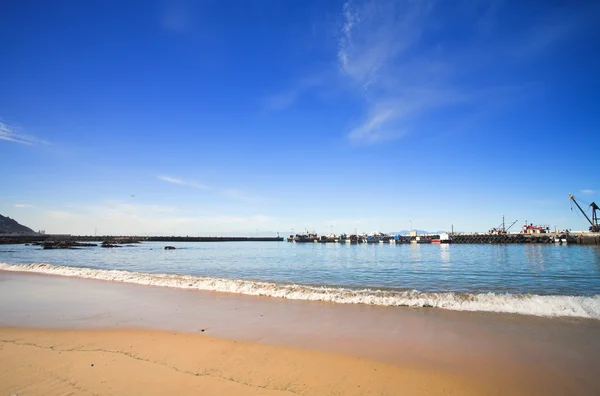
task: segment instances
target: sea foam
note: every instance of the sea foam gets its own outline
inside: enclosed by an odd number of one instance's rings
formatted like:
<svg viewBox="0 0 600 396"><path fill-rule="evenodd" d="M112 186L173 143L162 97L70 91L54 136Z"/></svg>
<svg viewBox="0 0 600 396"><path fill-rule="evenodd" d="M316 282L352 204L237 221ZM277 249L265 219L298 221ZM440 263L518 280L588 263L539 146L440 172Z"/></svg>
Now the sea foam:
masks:
<svg viewBox="0 0 600 396"><path fill-rule="evenodd" d="M318 301L347 304L365 304L383 306L429 307L460 311L478 311L511 313L550 317L579 317L600 320L600 295L590 296L569 296L553 295L445 292L394 291L366 289L358 290L334 287L323 287L206 277L188 275L139 273L121 270L109 270L33 263L35 264L14 265L0 262L0 270L55 275L175 288L234 293L247 295L275 297L295 300Z"/></svg>

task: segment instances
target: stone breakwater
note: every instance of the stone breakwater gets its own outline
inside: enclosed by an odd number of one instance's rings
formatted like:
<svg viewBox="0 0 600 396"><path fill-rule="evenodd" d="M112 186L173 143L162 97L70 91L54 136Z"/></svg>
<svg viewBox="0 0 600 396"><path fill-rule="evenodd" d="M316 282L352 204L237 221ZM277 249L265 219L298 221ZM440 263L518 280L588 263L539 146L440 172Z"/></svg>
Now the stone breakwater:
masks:
<svg viewBox="0 0 600 396"><path fill-rule="evenodd" d="M600 233L576 234L572 234L564 235L551 233L553 234L502 234L498 235L494 234L479 234L457 235L452 235L452 243L457 244L521 244L532 243L536 244L551 243L555 243L557 238L568 244L600 245Z"/></svg>
<svg viewBox="0 0 600 396"><path fill-rule="evenodd" d="M151 237L139 236L75 236L39 235L35 236L27 235L0 237L0 245L5 244L26 244L39 245L43 243L52 242L65 246L70 244L74 246L76 242L99 242L114 245L138 243L146 241L149 242L254 242L283 241L283 237L191 237L169 236L155 236Z"/></svg>

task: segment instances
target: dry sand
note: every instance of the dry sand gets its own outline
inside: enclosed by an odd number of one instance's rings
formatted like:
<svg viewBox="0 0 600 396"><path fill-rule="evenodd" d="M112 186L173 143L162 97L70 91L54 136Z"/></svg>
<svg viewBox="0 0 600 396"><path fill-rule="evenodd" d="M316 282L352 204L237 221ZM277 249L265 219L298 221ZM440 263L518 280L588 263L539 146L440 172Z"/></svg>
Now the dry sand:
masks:
<svg viewBox="0 0 600 396"><path fill-rule="evenodd" d="M397 365L361 358L294 348L218 339L203 335L146 330L44 330L17 328L0 328L0 395L188 395L192 394L211 395L535 395L594 394L595 390L564 383L546 373L546 381L541 381L509 365L497 366L498 372L489 372L483 377L419 366Z"/></svg>
<svg viewBox="0 0 600 396"><path fill-rule="evenodd" d="M356 358L297 349L217 339L202 335L140 330L42 330L10 328L0 328L0 395L7 395L187 395L191 394L212 395L444 395L454 394L469 395L495 394L495 388L445 373L414 369Z"/></svg>

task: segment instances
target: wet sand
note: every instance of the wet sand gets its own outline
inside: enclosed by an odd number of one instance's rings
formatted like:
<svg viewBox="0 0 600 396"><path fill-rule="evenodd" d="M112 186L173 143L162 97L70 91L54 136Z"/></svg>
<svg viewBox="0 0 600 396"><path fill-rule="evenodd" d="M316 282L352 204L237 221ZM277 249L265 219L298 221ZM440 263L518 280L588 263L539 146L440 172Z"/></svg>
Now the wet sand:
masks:
<svg viewBox="0 0 600 396"><path fill-rule="evenodd" d="M62 379L82 375L75 383L90 386L84 371L78 371L81 356L92 357L99 352L80 352L105 341L102 348L113 351L102 359L119 357L126 368L106 374L112 383L128 383L129 374L119 380L111 376L123 375L142 361L127 357L122 345L139 340L134 354L148 360L167 362L190 373L213 372L217 364L222 373L235 373L239 381L259 386L240 389L238 393L274 390L265 371L273 361L278 380L289 384L297 394L360 394L397 394L405 391L411 394L447 394L452 391L458 394L600 394L600 382L596 374L600 356L600 321L577 319L550 319L517 315L443 311L439 309L418 309L345 305L244 296L223 293L188 291L63 277L0 272L0 323L3 342L0 357L1 367L18 367L23 376L2 374L0 384L28 386L25 374L44 377L51 374ZM207 360L195 362L201 357L178 344L183 338L193 351L205 351L208 342L219 344L221 349ZM185 390L203 389L214 394L234 393L197 383L200 378L189 374L194 379ZM59 355L39 345L65 346ZM112 394L105 388L94 388L97 394ZM42 392L43 386L38 391L23 394L54 394L62 392ZM17 345L12 342L17 340L38 346ZM60 375L48 367L64 367ZM371 365L379 366L380 374L375 375ZM149 394L141 389L128 394ZM181 354L168 352L182 347ZM23 328L47 329L32 331Z"/></svg>

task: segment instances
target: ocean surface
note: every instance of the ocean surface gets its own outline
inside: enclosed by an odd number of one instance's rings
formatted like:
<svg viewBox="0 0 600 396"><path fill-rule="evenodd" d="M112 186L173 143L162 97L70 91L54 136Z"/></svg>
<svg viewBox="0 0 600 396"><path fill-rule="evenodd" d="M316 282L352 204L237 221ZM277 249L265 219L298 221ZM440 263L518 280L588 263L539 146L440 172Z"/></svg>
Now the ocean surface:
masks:
<svg viewBox="0 0 600 396"><path fill-rule="evenodd" d="M456 310L502 312L544 316L566 316L600 319L600 248L594 246L524 245L362 245L270 242L176 243L149 242L110 249L91 247L69 250L42 250L39 246L0 245L0 270L24 271L188 289L209 290L303 300L390 306L433 307ZM164 250L165 245L175 245L177 250Z"/></svg>

